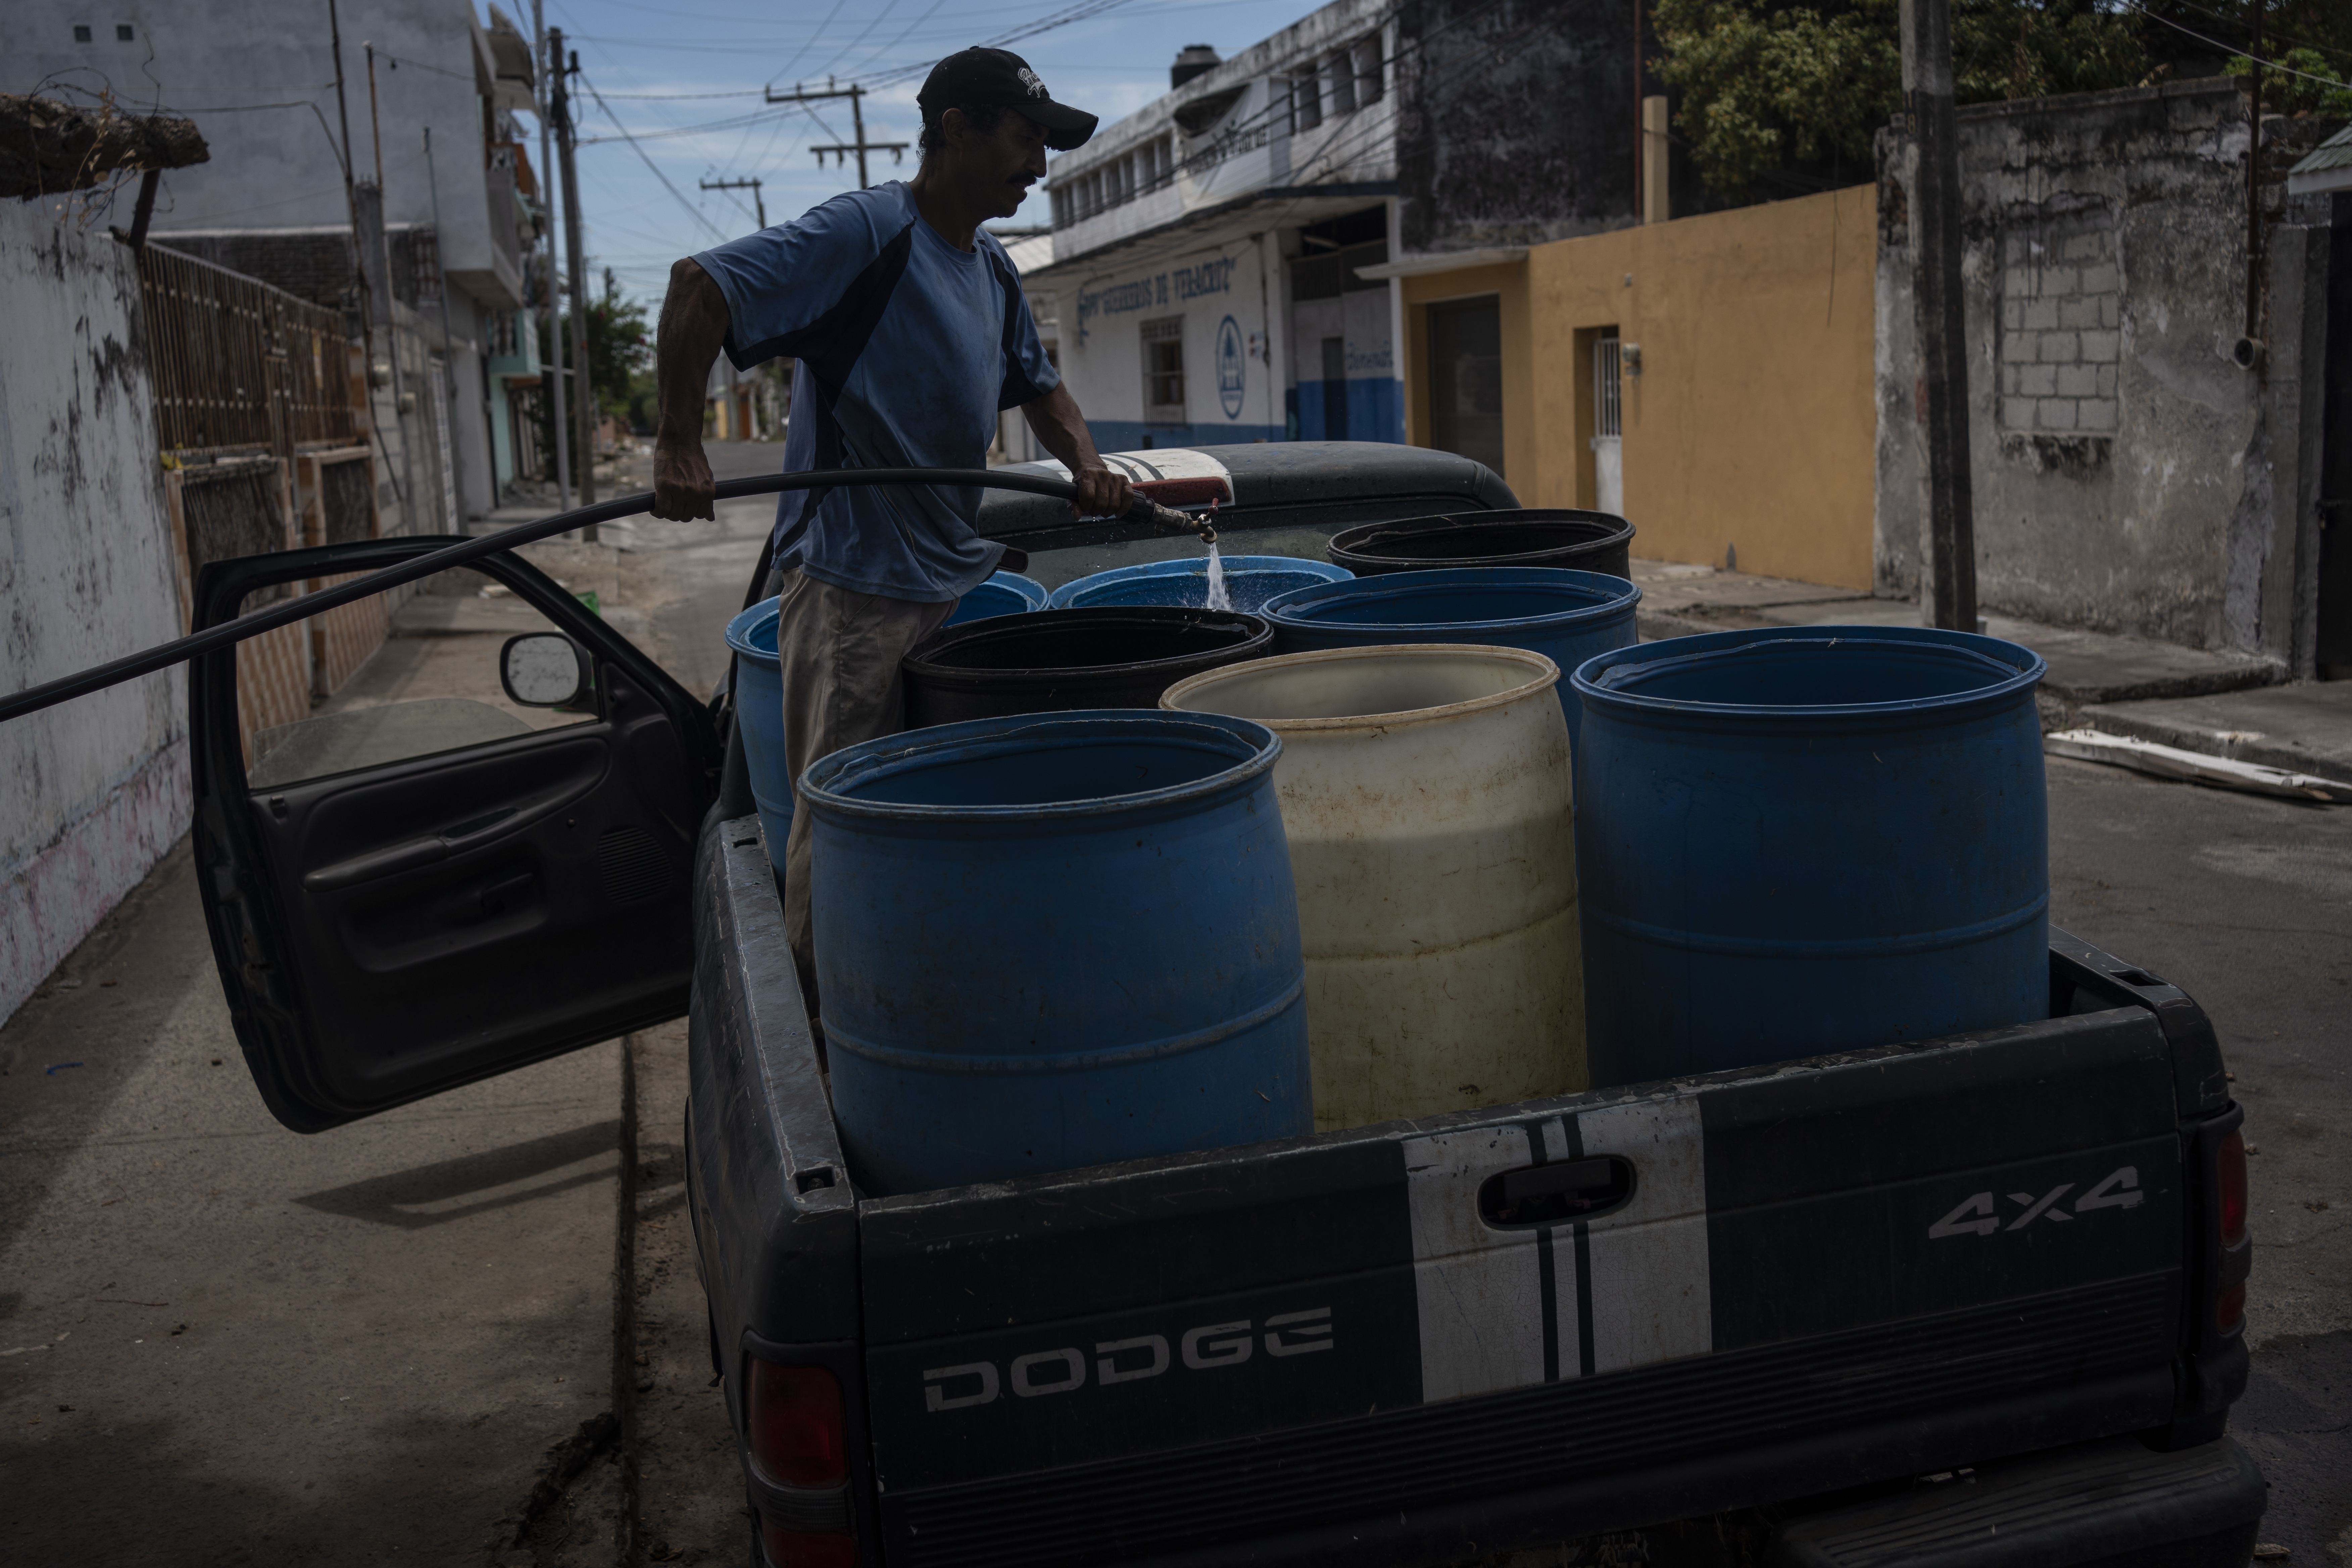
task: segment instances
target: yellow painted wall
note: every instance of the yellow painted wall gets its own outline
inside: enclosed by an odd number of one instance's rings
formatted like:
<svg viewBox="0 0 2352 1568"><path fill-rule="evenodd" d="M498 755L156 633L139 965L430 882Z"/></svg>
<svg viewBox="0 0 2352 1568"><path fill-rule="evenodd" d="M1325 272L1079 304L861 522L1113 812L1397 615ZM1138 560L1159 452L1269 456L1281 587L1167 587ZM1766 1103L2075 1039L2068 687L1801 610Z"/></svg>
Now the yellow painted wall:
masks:
<svg viewBox="0 0 2352 1568"><path fill-rule="evenodd" d="M1427 444L1426 304L1486 292L1501 296L1506 479L1527 506L1592 506L1590 340L1609 326L1642 349L1642 374L1624 377L1621 392L1625 513L1636 525L1635 555L1721 565L1734 545L1740 571L1868 590L1871 585L1876 422L1874 377L1874 186L1865 186L1537 247L1524 262L1404 279L1409 440Z"/></svg>

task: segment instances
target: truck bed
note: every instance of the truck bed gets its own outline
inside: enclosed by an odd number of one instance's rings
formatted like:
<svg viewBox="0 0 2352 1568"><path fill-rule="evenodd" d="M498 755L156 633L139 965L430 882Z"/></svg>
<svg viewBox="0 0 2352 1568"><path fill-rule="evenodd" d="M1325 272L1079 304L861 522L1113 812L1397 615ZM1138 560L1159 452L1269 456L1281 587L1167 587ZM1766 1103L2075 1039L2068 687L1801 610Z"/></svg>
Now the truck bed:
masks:
<svg viewBox="0 0 2352 1568"><path fill-rule="evenodd" d="M2053 929L2051 1019L2020 1027L1024 1180L877 1199L858 1196L828 1111L755 818L705 834L688 1131L696 1242L713 1310L714 1353L832 1366L850 1403L852 1483L838 1498L764 1489L773 1505L852 1521L891 1565L1433 1561L1762 1505L2137 1431L2210 1439L2245 1376L2242 1337L2214 1331L2210 1300L2243 1260L2220 1254L2198 1162L2236 1121L2210 1027L2182 993Z"/></svg>

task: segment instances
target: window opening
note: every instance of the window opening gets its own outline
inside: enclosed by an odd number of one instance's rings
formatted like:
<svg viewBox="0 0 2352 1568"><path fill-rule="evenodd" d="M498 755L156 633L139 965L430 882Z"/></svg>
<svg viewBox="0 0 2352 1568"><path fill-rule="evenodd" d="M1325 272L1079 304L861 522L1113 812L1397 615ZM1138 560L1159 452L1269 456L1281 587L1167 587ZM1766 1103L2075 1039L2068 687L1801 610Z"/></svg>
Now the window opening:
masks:
<svg viewBox="0 0 2352 1568"><path fill-rule="evenodd" d="M1374 33L1360 42L1353 50L1356 82L1355 90L1358 105L1367 106L1380 101L1383 96L1384 83L1382 40L1380 33Z"/></svg>
<svg viewBox="0 0 2352 1568"><path fill-rule="evenodd" d="M1292 99L1292 130L1294 133L1314 129L1321 123L1322 116L1319 86L1319 70L1315 65L1309 65L1294 70L1291 77Z"/></svg>
<svg viewBox="0 0 2352 1568"><path fill-rule="evenodd" d="M1332 95L1332 112L1336 115L1352 112L1357 106L1356 80L1350 50L1343 50L1330 57L1328 64Z"/></svg>
<svg viewBox="0 0 2352 1568"><path fill-rule="evenodd" d="M1185 405L1184 372L1181 334L1182 317L1148 321L1140 323L1147 420L1157 423L1183 423Z"/></svg>

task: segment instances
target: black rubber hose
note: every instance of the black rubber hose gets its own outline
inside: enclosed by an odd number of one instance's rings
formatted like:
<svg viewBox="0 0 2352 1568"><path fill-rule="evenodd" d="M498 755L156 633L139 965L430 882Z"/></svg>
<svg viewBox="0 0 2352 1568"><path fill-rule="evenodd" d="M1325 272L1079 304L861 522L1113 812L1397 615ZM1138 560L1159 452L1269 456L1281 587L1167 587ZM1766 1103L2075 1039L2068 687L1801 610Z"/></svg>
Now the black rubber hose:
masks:
<svg viewBox="0 0 2352 1568"><path fill-rule="evenodd" d="M505 550L582 528L648 511L655 500L652 492L639 492L473 538L146 650L0 699L1 723L215 651L270 630ZM713 500L730 500L800 489L860 486L919 485L998 489L1076 501L1074 482L1001 470L877 468L770 475L719 482ZM1128 515L1168 528L1191 530L1213 542L1214 533L1204 521L1164 507L1139 493Z"/></svg>

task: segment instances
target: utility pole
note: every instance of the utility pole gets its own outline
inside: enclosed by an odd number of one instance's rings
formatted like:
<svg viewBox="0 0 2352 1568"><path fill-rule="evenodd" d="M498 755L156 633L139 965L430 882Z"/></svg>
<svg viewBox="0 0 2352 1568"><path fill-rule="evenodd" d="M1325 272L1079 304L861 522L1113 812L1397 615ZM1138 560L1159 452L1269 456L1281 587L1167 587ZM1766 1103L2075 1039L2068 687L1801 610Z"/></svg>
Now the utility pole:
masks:
<svg viewBox="0 0 2352 1568"><path fill-rule="evenodd" d="M762 231L768 226L764 214L764 205L761 194L761 182L758 177L746 180L700 181L700 188L706 190L750 189L753 192L759 226Z"/></svg>
<svg viewBox="0 0 2352 1568"><path fill-rule="evenodd" d="M580 460L578 495L583 507L594 500L593 399L588 363L585 325L587 300L583 249L574 154L575 133L570 116L566 78L577 68L576 55L565 57L561 29L549 30L551 60L551 101L562 176L568 269L572 297L571 338L578 406L576 423ZM582 531L583 540L594 542L598 531L593 524Z"/></svg>
<svg viewBox="0 0 2352 1568"><path fill-rule="evenodd" d="M772 89L765 89L765 101L772 104L816 101L847 97L852 106L855 140L850 143L834 143L812 148L821 167L829 153L845 168L847 156L854 153L858 163L860 189L871 184L867 157L869 152L892 151L895 163L901 162L909 142L874 142L866 140L862 119L862 98L867 89L855 84L845 89L835 87L830 77L825 89L803 89L797 83L793 93L777 94Z"/></svg>
<svg viewBox="0 0 2352 1568"><path fill-rule="evenodd" d="M2262 64L2265 0L2249 0L2252 16L2248 96L2247 221L2247 263L2244 337L2252 342L2262 340L2262 283L2263 240L2262 216L2260 154L2261 144Z"/></svg>
<svg viewBox="0 0 2352 1568"><path fill-rule="evenodd" d="M541 150L540 177L547 216L546 236L547 248L543 286L542 310L551 359L545 376L553 390L551 423L559 510L568 510L572 504L566 400L562 372L562 318L557 302L556 241L557 209L553 163L551 154L551 113L549 110L549 82L554 72L554 56L548 51L542 0L533 0L534 58L548 62L540 69L535 86Z"/></svg>
<svg viewBox="0 0 2352 1568"><path fill-rule="evenodd" d="M361 319L363 353L363 384L366 388L367 413L371 430L374 428L373 316L367 283L368 268L358 264L362 228L353 174L342 57L341 53L339 14L336 0L329 0L331 30L341 135L340 159L346 193L348 219L351 225L357 285L361 294ZM292 454L291 424L287 425L279 456L290 460Z"/></svg>
<svg viewBox="0 0 2352 1568"><path fill-rule="evenodd" d="M411 433L400 420L407 398L402 364L400 338L393 303L395 297L390 286L388 226L381 143L381 132L373 43L363 42L367 68L378 217L382 225L373 240L384 247L378 266L385 285L385 296L381 307L388 331L396 426L403 436L402 468L406 485L394 479L394 488L402 510L403 531L416 532L415 515L409 511L410 497L417 495ZM382 447L382 432L377 430L377 443ZM355 225L354 242L362 237Z"/></svg>
<svg viewBox="0 0 2352 1568"><path fill-rule="evenodd" d="M1925 447L1929 624L1942 629L1976 632L1978 616L1968 408L1967 351L1955 86L1948 0L1901 0L1901 38L1907 127L1916 156L1908 197L1920 406Z"/></svg>

